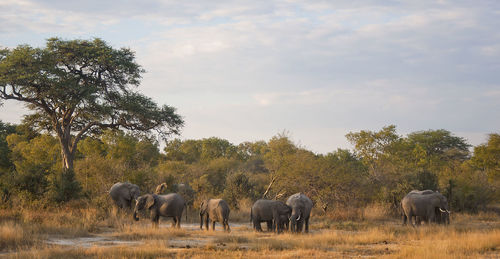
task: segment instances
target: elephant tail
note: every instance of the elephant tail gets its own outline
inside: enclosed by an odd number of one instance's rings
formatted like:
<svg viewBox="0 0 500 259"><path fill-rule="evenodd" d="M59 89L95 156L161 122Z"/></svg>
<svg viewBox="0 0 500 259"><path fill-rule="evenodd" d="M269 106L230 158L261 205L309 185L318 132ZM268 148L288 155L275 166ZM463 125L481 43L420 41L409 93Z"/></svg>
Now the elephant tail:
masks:
<svg viewBox="0 0 500 259"><path fill-rule="evenodd" d="M186 223L188 219L188 207L186 203L184 205L185 209L185 213Z"/></svg>

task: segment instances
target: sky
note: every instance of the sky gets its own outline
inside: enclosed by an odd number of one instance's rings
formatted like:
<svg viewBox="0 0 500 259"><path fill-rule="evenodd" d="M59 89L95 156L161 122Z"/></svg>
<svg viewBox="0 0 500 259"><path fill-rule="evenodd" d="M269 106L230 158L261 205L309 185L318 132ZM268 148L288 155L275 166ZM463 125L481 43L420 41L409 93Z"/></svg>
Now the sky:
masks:
<svg viewBox="0 0 500 259"><path fill-rule="evenodd" d="M396 125L398 134L403 136L414 131L445 129L475 145L486 142L489 133L499 133L500 127L500 1L422 0L417 1L333 0L329 1L297 0L280 1L268 0L230 1L222 0L200 1L131 0L118 2L106 0L68 1L0 0L0 46L11 48L21 44L43 47L47 38L58 37L66 40L101 38L115 48L127 47L135 51L137 62L146 70L139 90L159 103L174 106L186 122L180 139L198 139L216 136L237 144L246 141L265 140L284 132L297 144L314 152L326 154L341 148L353 148L344 136L348 133L363 130L377 131L388 125ZM29 111L19 103L7 101L0 108L0 121L18 123Z"/></svg>

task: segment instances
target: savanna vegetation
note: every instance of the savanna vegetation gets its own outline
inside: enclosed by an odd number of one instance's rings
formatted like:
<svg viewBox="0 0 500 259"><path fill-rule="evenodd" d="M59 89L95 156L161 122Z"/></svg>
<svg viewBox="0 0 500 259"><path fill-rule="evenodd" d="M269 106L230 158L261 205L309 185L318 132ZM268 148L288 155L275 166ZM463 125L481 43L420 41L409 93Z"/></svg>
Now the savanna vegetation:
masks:
<svg viewBox="0 0 500 259"><path fill-rule="evenodd" d="M280 133L268 140L236 143L217 137L185 140L175 138L184 122L173 107L158 105L135 89L139 84L142 68L135 62L133 52L127 49L115 50L99 39L93 41L49 39L45 48L20 47L0 50L0 100L15 100L25 102L32 111L18 126L0 122L0 251L18 251L10 256L19 257L154 257L162 254L167 257L197 257L226 256L235 257L270 256L280 250L282 257L349 256L429 257L445 250L450 257L487 255L495 254L500 245L500 222L497 205L500 201L500 134L491 132L486 143L473 147L464 139L444 129L418 131L401 136L393 124L376 131L365 130L346 134L353 149L334 149L328 154L317 154L298 145L285 133ZM156 185L166 182L169 190L181 193L190 205L190 222L196 222L195 211L200 201L209 197L221 197L231 206L231 220L248 224L234 227L231 234L149 228L146 222L132 223L131 218L113 215L107 191L114 183L126 181L139 185L143 193L153 192ZM253 201L262 198L284 200L295 192L304 192L315 204L312 220L313 233L306 240L299 235L279 235L254 233L250 230L248 211ZM451 227L427 226L416 230L399 226L399 202L404 195L414 189L438 190L447 197L453 214ZM82 237L95 236L140 242L140 249L133 243L118 246L87 248L78 245L70 250L45 242L54 237ZM186 246L193 239L199 240Z"/></svg>

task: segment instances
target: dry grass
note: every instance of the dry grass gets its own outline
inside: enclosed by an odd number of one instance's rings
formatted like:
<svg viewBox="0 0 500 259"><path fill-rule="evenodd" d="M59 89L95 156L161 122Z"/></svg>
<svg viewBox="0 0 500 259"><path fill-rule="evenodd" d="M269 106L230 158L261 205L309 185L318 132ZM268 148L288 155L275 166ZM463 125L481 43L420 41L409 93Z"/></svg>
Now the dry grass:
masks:
<svg viewBox="0 0 500 259"><path fill-rule="evenodd" d="M31 245L35 242L29 230L25 230L22 226L12 221L7 222L3 222L0 226L0 251L4 250L8 250Z"/></svg>
<svg viewBox="0 0 500 259"><path fill-rule="evenodd" d="M165 228L163 227L159 228L155 228L151 227L151 224L132 224L134 225L123 226L120 231L113 232L110 236L121 240L152 240L187 237L191 234L184 229L172 228Z"/></svg>
<svg viewBox="0 0 500 259"><path fill-rule="evenodd" d="M383 216L388 211L379 207L364 208L364 212L370 211L370 217L365 216L363 220L332 220L329 215L319 217L315 214L311 221L311 233L296 235L287 233L280 235L269 233L257 233L252 230L247 220L243 220L244 224L233 224L231 233L225 233L219 226L216 231L200 231L196 225L185 225L180 229L165 227L165 221L160 228L152 228L149 220L134 221L128 216L109 217L102 219L94 215L100 211L89 209L61 209L50 211L24 211L18 212L0 211L0 218L4 223L0 224L0 253L11 252L6 256L16 258L192 258L247 258L251 257L268 258L328 258L351 257L428 258L463 258L500 257L500 217L497 213L458 214L452 215L452 224L448 226L433 225L416 228L401 225L401 220ZM87 236L108 240L108 243L93 243L87 246L79 245L74 246L52 245L44 241L53 237L71 239ZM136 243L124 243L108 244L113 240L122 240Z"/></svg>
<svg viewBox="0 0 500 259"><path fill-rule="evenodd" d="M398 252L387 257L402 258L461 258L465 257L476 258L496 255L496 257L500 257L500 230L496 230L485 232L468 232L446 231L441 230L434 234L422 235L411 235L407 237L410 244L400 246Z"/></svg>

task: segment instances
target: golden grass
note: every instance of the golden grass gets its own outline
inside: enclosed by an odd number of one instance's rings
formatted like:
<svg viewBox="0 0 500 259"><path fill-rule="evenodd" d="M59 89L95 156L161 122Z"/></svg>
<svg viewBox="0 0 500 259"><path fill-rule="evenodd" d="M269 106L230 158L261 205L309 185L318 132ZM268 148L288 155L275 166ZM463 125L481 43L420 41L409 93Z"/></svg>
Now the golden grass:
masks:
<svg viewBox="0 0 500 259"><path fill-rule="evenodd" d="M460 258L467 257L474 258L490 256L496 254L496 258L500 256L500 229L487 232L470 232L462 233L454 231L441 231L435 235L418 235L417 238L408 240L415 243L402 246L396 253L387 257L402 258Z"/></svg>
<svg viewBox="0 0 500 259"><path fill-rule="evenodd" d="M454 214L450 226L432 225L415 228L401 225L401 220L382 216L387 212L382 208L365 208L372 212L372 216L359 220L332 220L329 216L313 217L311 221L310 234L289 234L257 233L252 230L246 219L243 225L235 224L231 233L224 233L220 227L215 231L200 230L187 225L180 229L165 227L165 222L158 228L152 228L150 220L132 221L130 215L114 217L96 217L99 211L91 209L76 209L36 210L16 212L0 211L0 217L3 221L0 225L0 252L10 252L9 257L18 258L213 258L247 258L251 257L268 258L328 258L351 257L428 258L467 258L500 257L500 216L490 212L475 214ZM80 238L86 236L97 237L108 240L134 241L138 243L116 244L95 243L93 247L52 245L45 242L48 238Z"/></svg>
<svg viewBox="0 0 500 259"><path fill-rule="evenodd" d="M11 221L3 222L0 226L0 251L13 249L24 246L28 246L33 244L34 240L30 234L30 231L26 230L20 225Z"/></svg>
<svg viewBox="0 0 500 259"><path fill-rule="evenodd" d="M186 237L190 235L185 229L180 228L180 229L171 227L167 228L163 227L155 228L150 224L144 225L134 224L132 225L127 225L122 227L120 231L113 232L110 236L116 238L124 240L147 240L164 239Z"/></svg>

